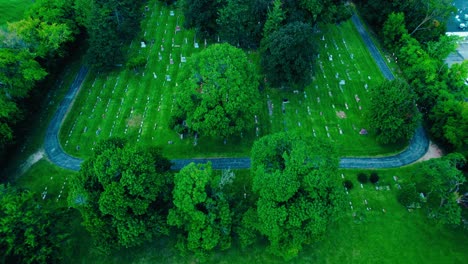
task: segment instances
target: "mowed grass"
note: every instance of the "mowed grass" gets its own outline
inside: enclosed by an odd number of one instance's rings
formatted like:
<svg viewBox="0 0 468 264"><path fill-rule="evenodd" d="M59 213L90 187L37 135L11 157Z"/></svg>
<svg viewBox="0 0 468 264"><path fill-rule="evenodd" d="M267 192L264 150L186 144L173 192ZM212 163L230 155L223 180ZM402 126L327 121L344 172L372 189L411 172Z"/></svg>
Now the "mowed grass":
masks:
<svg viewBox="0 0 468 264"><path fill-rule="evenodd" d="M414 166L401 169L377 170L380 180L378 184L384 190L376 190L374 185L370 183L364 184L362 189L356 178L357 172L365 172L368 176L371 171L353 170L341 170L337 177L341 180L349 179L353 181L355 187L346 194L346 210L344 216L330 226L327 233L322 240L311 245L306 245L300 255L288 263L465 263L468 256L465 243L468 233L465 229L445 226L439 226L427 218L423 209L418 209L411 212L397 202L396 196L398 191L396 184L401 183L412 174ZM195 263L197 259L193 255L180 256L175 246L175 237L158 239L139 247L128 249L123 249L109 256L100 256L86 255L81 259L76 259L76 262L115 263ZM210 257L206 263L284 263L283 259L273 256L267 252L266 241L260 241L244 250L240 249L236 243L228 251L217 251ZM236 179L231 187L236 195L239 204L244 202L243 193L247 192L247 199L252 197L251 188L251 178L249 170L236 171ZM396 176L400 179L396 183L392 176Z"/></svg>
<svg viewBox="0 0 468 264"><path fill-rule="evenodd" d="M313 82L303 90L289 91L282 91L275 89L270 89L265 96L270 98L273 108L273 114L269 116L272 132L283 130L293 131L330 140L336 145L341 156L373 156L392 153L402 149L404 144L399 144L383 146L377 143L373 131L369 129L369 124L366 119L366 112L371 110L369 104L368 89L382 82L383 77L351 21L347 21L338 26L332 25L326 26L318 35L316 40L319 50ZM361 129L366 129L369 135L360 135ZM282 102L287 99L287 104Z"/></svg>
<svg viewBox="0 0 468 264"><path fill-rule="evenodd" d="M34 2L35 1L27 0L0 0L0 27L6 27L6 23L8 22L12 22L23 19L24 13Z"/></svg>
<svg viewBox="0 0 468 264"><path fill-rule="evenodd" d="M351 22L346 22L339 26L327 26L317 37L319 56L313 83L298 92L268 89L262 93L263 111L251 117L255 128L240 135L232 136L225 141L220 137L208 137L201 135L196 144L193 136L182 139L168 125L177 95L177 72L183 64L181 56L189 60L191 55L205 48L204 41L196 38L193 31L182 29L179 33L175 31L177 25L183 25L183 16L179 10L166 7L153 1L143 23L141 35L133 41L128 49L129 57L140 55L146 56L148 62L145 68L138 73L124 67L106 74L95 71L91 72L82 88L74 105L61 130L60 139L65 151L74 156L87 157L92 153L93 146L100 140L113 136L126 137L132 144L153 145L161 147L168 158L207 157L225 157L248 156L254 140L264 135L285 130L332 140L338 149L340 156L358 156L383 155L395 152L403 148L403 144L387 146L382 146L376 143L374 134L370 130L368 135L359 135L360 129L369 129L364 112L369 110L369 100L367 96L367 89L380 83L383 78ZM249 55L254 61L258 61L258 53ZM283 113L282 107L284 98L288 100ZM194 48L194 40L199 44L199 49ZM141 47L140 41L145 41L146 48ZM166 75L170 75L171 81L166 80Z"/></svg>

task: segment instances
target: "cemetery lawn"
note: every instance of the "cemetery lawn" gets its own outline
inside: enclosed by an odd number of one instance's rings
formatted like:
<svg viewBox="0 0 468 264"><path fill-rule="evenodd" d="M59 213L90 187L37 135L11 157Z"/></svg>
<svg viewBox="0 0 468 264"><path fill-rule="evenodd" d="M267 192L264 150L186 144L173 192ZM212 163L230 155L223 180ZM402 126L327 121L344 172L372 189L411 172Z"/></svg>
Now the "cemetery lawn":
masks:
<svg viewBox="0 0 468 264"><path fill-rule="evenodd" d="M337 177L341 178L341 172L348 179L353 181L354 187L345 198L353 203L353 211L348 204L344 217L331 225L322 241L306 246L299 256L288 263L464 263L468 256L465 245L465 240L468 235L468 231L463 229L437 225L426 217L423 208L410 212L396 201L397 190L393 176L397 175L401 181L411 174L414 167L409 166L401 169L381 170L377 171L380 177L379 186L389 186L390 190L378 190L370 183L365 184L362 190L356 178L357 172L364 172L369 175L370 171L354 170L341 170ZM129 249L123 249L109 256L94 256L88 253L73 262L79 263L87 262L102 263L191 263L196 262L193 256L189 255L183 258L175 248L176 239L164 238L155 240L142 246ZM235 242L232 248L226 251L217 251L206 263L285 263L282 259L268 254L265 241L261 241L245 250L241 250ZM232 187L235 193L239 193L238 200L243 200L244 184L249 194L251 179L249 170L236 171L236 178ZM368 212L364 203L365 198L372 209ZM80 243L85 244L90 242L84 239ZM356 217L351 216L354 212L358 213ZM386 209L386 214L381 210Z"/></svg>
<svg viewBox="0 0 468 264"><path fill-rule="evenodd" d="M22 19L25 11L34 3L34 1L28 0L0 0L0 27L6 27L6 22L13 22Z"/></svg>
<svg viewBox="0 0 468 264"><path fill-rule="evenodd" d="M224 138L200 136L195 147L193 135L186 135L184 139L169 128L169 121L178 89L177 74L184 56L188 61L191 55L205 48L204 40L197 39L193 31L182 28L183 19L182 12L176 8L170 10L158 2L152 1L149 5L150 9L142 23L142 33L127 47L129 58L141 55L148 59L147 65L137 72L124 66L107 73L91 70L78 95L76 100L61 129L59 138L64 150L73 156L85 158L92 154L93 146L100 140L113 136L125 137L133 144L152 145L159 146L168 158L215 157L242 157L249 156L251 146L254 140L264 135L285 130L332 140L337 147L340 156L365 156L388 155L404 149L405 143L383 146L376 143L373 131L368 130L369 135L359 135L360 130L369 128L364 116L365 111L369 111L369 101L367 97L367 89L382 82L383 77L364 45L357 31L350 21L337 26L325 26L317 38L321 45L314 81L308 86L296 92L267 88L262 93L263 111L258 113L258 124L252 115L253 129L246 133L228 138L225 145ZM249 56L258 63L258 54L252 52ZM177 24L181 27L181 31L176 32ZM199 48L195 48L194 41L198 44ZM142 41L146 47L142 47ZM283 104L283 100L289 101Z"/></svg>

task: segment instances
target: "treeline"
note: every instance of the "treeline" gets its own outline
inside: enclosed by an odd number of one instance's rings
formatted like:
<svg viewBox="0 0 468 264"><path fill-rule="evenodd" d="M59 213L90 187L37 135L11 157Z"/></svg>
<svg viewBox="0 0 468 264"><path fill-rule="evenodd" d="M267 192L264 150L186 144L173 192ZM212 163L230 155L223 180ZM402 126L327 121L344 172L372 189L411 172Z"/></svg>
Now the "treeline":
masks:
<svg viewBox="0 0 468 264"><path fill-rule="evenodd" d="M303 246L317 241L324 236L330 223L342 215L344 203L344 193L337 177L338 159L334 148L328 143L283 133L266 136L257 141L252 148L252 168L249 176L236 179L236 172L230 170L214 171L210 164L190 164L174 174L170 169L170 163L156 148L135 148L122 139L114 138L101 142L94 148L94 155L83 164L79 173L70 183L69 206L78 209L83 218L83 224L93 237L95 250L107 254L124 247L138 246L167 235L177 239L177 248L181 254L194 254L201 263L214 252L230 248L233 244L245 248L259 241L269 241L268 249L273 254L290 260L301 252Z"/></svg>
<svg viewBox="0 0 468 264"><path fill-rule="evenodd" d="M221 0L217 1L203 0L186 0L181 4L185 18L185 27L194 28L198 38L206 38L213 41L226 42L234 46L246 49L259 49L263 71L266 76L266 83L275 87L290 87L294 85L303 85L310 82L312 73L312 64L315 59L316 48L313 42L314 31L319 23L335 23L345 20L350 17L351 11L342 0L317 0L313 1L279 0Z"/></svg>
<svg viewBox="0 0 468 264"><path fill-rule="evenodd" d="M140 11L143 1L89 0L37 0L26 13L24 19L8 24L5 29L0 30L0 152L4 152L6 148L15 142L15 130L20 123L35 107L36 100L30 96L41 98L46 93L48 88L40 85L45 79L48 74L60 74L60 68L67 62L66 58L74 51L78 49L77 45L88 45L87 53L88 63L99 67L110 67L125 60L121 51L122 43L132 38L139 28Z"/></svg>
<svg viewBox="0 0 468 264"><path fill-rule="evenodd" d="M468 155L468 108L465 100L468 96L465 81L468 76L468 63L454 64L449 68L443 60L456 49L457 38L441 35L437 41L431 41L423 45L409 35L405 27L395 26L405 21L404 13L392 13L384 25L384 42L387 48L393 52L398 59L398 63L409 83L416 93L418 106L424 116L432 136L449 148L449 150L462 152L464 155Z"/></svg>

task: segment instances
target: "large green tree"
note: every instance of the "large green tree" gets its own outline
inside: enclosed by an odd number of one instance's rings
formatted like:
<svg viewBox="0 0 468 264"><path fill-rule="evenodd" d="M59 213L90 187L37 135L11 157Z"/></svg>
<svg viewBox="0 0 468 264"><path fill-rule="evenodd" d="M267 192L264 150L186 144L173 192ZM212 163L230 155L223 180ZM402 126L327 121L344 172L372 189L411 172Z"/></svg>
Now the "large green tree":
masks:
<svg viewBox="0 0 468 264"><path fill-rule="evenodd" d="M225 249L229 248L231 243L231 229L232 215L224 189L229 181L229 179L223 179L215 176L210 164L197 164L191 163L185 167L178 173L174 176L174 182L173 199L174 207L169 210L168 221L169 225L178 227L181 231L178 243L179 250L190 250L200 257L206 256L208 252L216 248Z"/></svg>
<svg viewBox="0 0 468 264"><path fill-rule="evenodd" d="M460 187L466 182L466 178L461 171L457 169L457 165L460 161L457 156L450 156L446 158L434 159L423 162L416 171L416 173L421 180L417 185L420 191L424 193L427 200L426 207L428 211L428 216L435 219L442 224L453 224L457 225L461 223L461 209L458 202ZM450 158L450 157L457 157L456 161Z"/></svg>
<svg viewBox="0 0 468 264"><path fill-rule="evenodd" d="M83 223L94 239L97 248L104 252L123 246L128 247L139 245L157 236L168 232L165 222L170 194L168 186L171 180L171 174L167 172L170 167L170 162L166 159L155 149L141 149L126 145L124 139L112 138L98 144L94 151L94 155L82 164L79 174L71 182L69 198L69 205L79 210L83 218Z"/></svg>
<svg viewBox="0 0 468 264"><path fill-rule="evenodd" d="M274 86L288 86L296 84L306 85L311 80L312 72L312 64L315 58L316 49L312 38L313 32L311 25L300 22L294 22L283 26L268 36L262 42L261 62L268 81Z"/></svg>
<svg viewBox="0 0 468 264"><path fill-rule="evenodd" d="M259 109L259 94L258 89L259 83L254 64L250 62L243 51L228 44L216 44L191 57L178 74L178 86L179 92L176 101L176 110L174 118L179 125L184 119L190 130L206 135L226 137L233 134L237 135L241 132L253 127L252 119Z"/></svg>
<svg viewBox="0 0 468 264"><path fill-rule="evenodd" d="M370 127L376 132L378 141L383 144L393 143L402 140L409 140L412 136L419 123L421 116L416 107L415 102L415 97L414 93L405 81L399 79L392 81L385 81L381 84L371 88L369 93L371 104L368 114Z"/></svg>
<svg viewBox="0 0 468 264"><path fill-rule="evenodd" d="M267 9L271 1L263 0L225 0L226 4L220 9L217 21L218 26L217 30L221 39L235 46L247 48L255 48L259 46L262 35L263 26L266 20L267 14Z"/></svg>
<svg viewBox="0 0 468 264"><path fill-rule="evenodd" d="M50 209L51 205L37 201L40 196L31 192L27 191L18 190L11 186L6 186L2 184L0 187L0 246L2 253L0 257L0 262L5 263L57 263L62 260L61 251L70 234L70 230L67 225L70 220L70 213L68 210L56 209Z"/></svg>
<svg viewBox="0 0 468 264"><path fill-rule="evenodd" d="M296 256L301 250L303 245L314 242L325 234L329 223L335 220L339 217L342 210L344 194L341 185L337 180L338 158L331 144L312 139L299 137L284 133L280 133L266 136L255 142L252 151L252 165L251 172L253 179L253 190L258 196L256 207L251 209L244 215L243 226L240 232L241 241L245 244L251 243L249 235L254 230L267 237L270 243L269 249L274 254L289 259Z"/></svg>
<svg viewBox="0 0 468 264"><path fill-rule="evenodd" d="M203 0L184 0L183 3L184 22L184 26L190 28L195 28L197 33L202 37L213 37L217 31L217 23L216 21L219 15L219 10L222 6L223 1Z"/></svg>

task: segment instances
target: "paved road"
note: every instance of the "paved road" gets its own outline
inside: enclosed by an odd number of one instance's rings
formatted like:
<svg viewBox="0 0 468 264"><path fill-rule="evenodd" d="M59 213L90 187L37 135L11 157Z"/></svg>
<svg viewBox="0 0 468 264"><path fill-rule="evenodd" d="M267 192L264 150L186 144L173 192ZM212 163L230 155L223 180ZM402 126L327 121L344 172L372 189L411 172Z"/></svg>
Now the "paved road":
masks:
<svg viewBox="0 0 468 264"><path fill-rule="evenodd" d="M396 78L394 76L393 74L385 62L384 58L383 58L365 29L362 24L359 18L355 13L351 18L358 31L361 36L371 55L375 61L377 65L386 79L392 80Z"/></svg>
<svg viewBox="0 0 468 264"><path fill-rule="evenodd" d="M58 136L59 130L64 118L86 75L88 70L86 67L82 67L77 75L68 92L52 120L47 131L44 146L46 153L51 161L55 164L60 167L77 171L80 167L82 160L68 155L64 152L59 143ZM428 139L422 127L419 127L416 132L407 149L400 153L393 156L373 158L351 157L340 158L340 168L392 168L399 167L410 164L416 161L426 153L429 143ZM191 162L202 163L211 162L214 169L223 169L227 168L236 169L245 169L250 168L250 158L211 158L189 159L178 159L172 160L173 163L172 170L179 170ZM364 41L376 63L382 72L385 78L390 79L395 78L362 25L358 17L354 14L352 20Z"/></svg>
<svg viewBox="0 0 468 264"><path fill-rule="evenodd" d="M65 153L61 147L59 141L59 133L60 127L63 121L70 106L87 74L88 70L87 68L83 66L80 69L78 73L70 87L65 97L62 101L54 116L51 121L47 130L45 139L44 148L47 155L50 161L60 167L77 171L80 167L82 160L77 158L72 157Z"/></svg>

